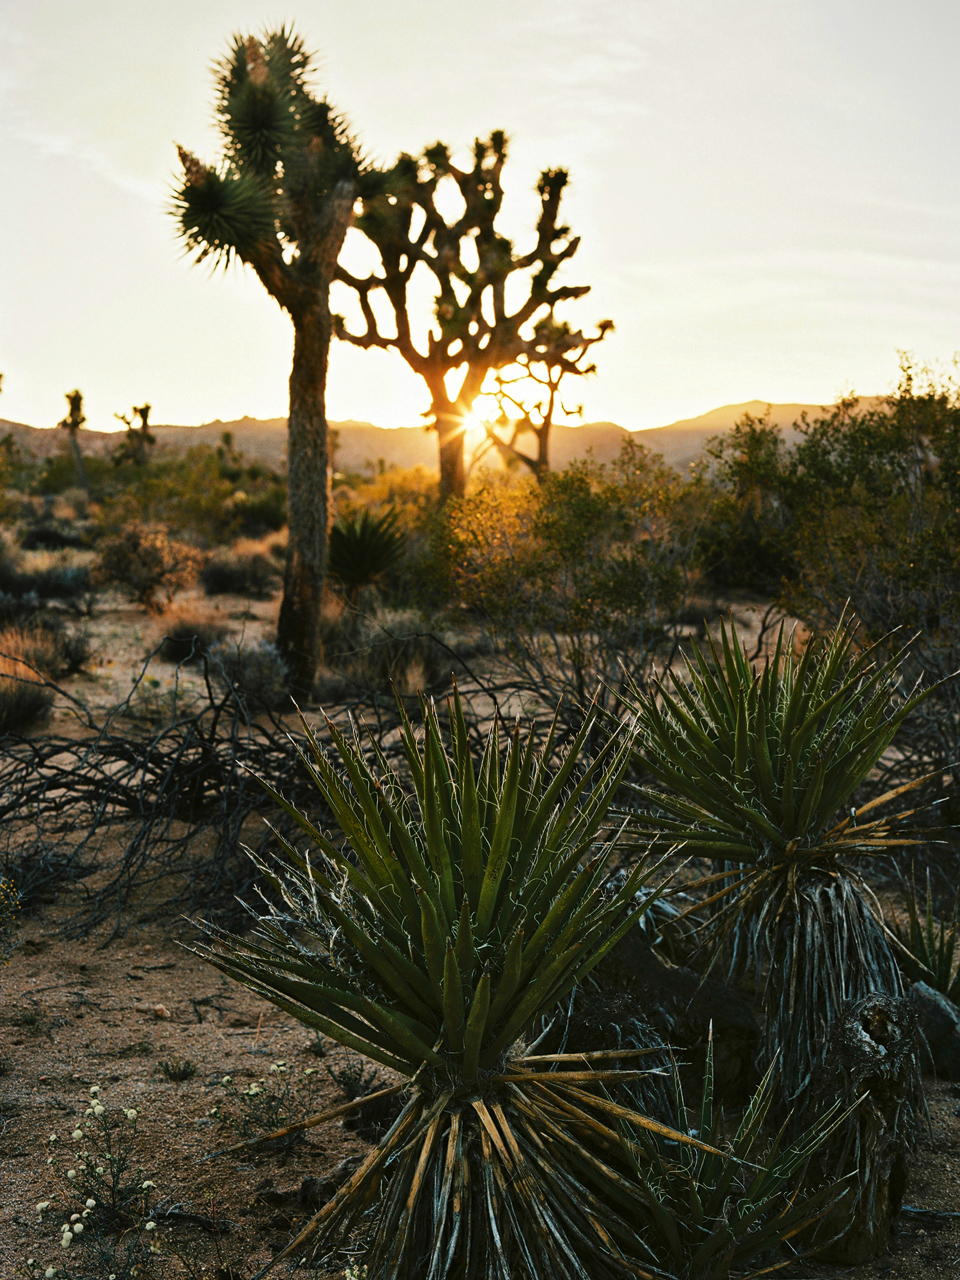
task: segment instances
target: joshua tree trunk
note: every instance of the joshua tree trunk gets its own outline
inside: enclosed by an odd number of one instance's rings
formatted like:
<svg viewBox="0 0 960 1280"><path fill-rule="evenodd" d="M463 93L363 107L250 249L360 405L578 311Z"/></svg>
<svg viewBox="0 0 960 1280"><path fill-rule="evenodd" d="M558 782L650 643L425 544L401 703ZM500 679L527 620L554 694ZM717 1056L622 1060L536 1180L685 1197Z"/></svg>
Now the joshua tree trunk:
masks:
<svg viewBox="0 0 960 1280"><path fill-rule="evenodd" d="M76 431L68 431L70 445L77 471L79 484L89 499L90 493L89 482L82 453Z"/></svg>
<svg viewBox="0 0 960 1280"><path fill-rule="evenodd" d="M452 498L460 498L464 497L466 477L464 461L464 426L462 417L455 411L448 408L444 410L435 410L435 419L439 445L440 484L439 495L441 503L445 503Z"/></svg>
<svg viewBox="0 0 960 1280"><path fill-rule="evenodd" d="M325 396L325 386L332 326L326 290L318 290L311 309L294 315L295 339L293 362L289 383L288 458L288 519L289 533L283 597L278 624L278 646L290 666L293 693L300 698L309 695L321 653L320 626L323 585L326 571L329 498L329 462Z"/></svg>

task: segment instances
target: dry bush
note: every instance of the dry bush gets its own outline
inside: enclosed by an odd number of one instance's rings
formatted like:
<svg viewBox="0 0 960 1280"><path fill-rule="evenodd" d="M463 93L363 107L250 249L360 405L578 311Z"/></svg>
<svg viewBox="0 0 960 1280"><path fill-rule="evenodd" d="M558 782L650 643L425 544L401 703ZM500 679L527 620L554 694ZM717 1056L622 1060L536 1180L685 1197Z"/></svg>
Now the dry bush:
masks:
<svg viewBox="0 0 960 1280"><path fill-rule="evenodd" d="M0 732L23 728L35 722L48 712L53 702L54 693L45 681L43 672L54 668L56 657L55 644L42 632L32 633L13 628L0 633Z"/></svg>
<svg viewBox="0 0 960 1280"><path fill-rule="evenodd" d="M198 661L216 645L223 641L229 629L221 619L203 610L187 608L167 611L161 622L162 640L160 651L161 658L168 662L179 663Z"/></svg>
<svg viewBox="0 0 960 1280"><path fill-rule="evenodd" d="M201 579L204 590L208 595L233 594L259 599L268 598L276 588L280 572L275 558L271 556L268 550L255 541L245 539L240 541L227 551L212 556L202 570Z"/></svg>
<svg viewBox="0 0 960 1280"><path fill-rule="evenodd" d="M96 569L96 580L103 584L117 587L130 599L154 613L161 613L172 601L177 592L195 584L203 562L203 554L187 543L171 538L165 525L134 522L123 527L106 540L102 547Z"/></svg>
<svg viewBox="0 0 960 1280"><path fill-rule="evenodd" d="M325 668L317 677L316 692L321 699L331 702L361 700L384 695L392 699L392 687L400 694L437 693L448 687L454 675L462 675L471 660L489 651L489 644L484 636L438 627L432 619L415 609L396 609L380 606L368 612L344 607L338 616L325 619L324 634Z"/></svg>
<svg viewBox="0 0 960 1280"><path fill-rule="evenodd" d="M219 645L211 651L211 672L215 684L235 697L247 711L255 713L283 708L289 703L289 668L274 644L264 642L249 646L230 644Z"/></svg>

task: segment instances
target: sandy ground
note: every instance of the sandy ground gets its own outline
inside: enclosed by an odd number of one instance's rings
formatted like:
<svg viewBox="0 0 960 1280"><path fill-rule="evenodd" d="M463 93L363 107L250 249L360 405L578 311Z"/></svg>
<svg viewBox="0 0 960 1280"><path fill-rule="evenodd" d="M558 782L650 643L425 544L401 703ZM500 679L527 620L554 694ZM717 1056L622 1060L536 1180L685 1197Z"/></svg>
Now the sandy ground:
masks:
<svg viewBox="0 0 960 1280"><path fill-rule="evenodd" d="M207 1154L238 1139L237 1121L252 1104L242 1091L257 1087L275 1104L278 1125L344 1100L329 1073L357 1068L355 1056L329 1043L318 1057L316 1038L176 945L196 938L189 922L132 929L107 947L98 937L66 942L59 931L70 907L65 897L22 924L22 944L0 976L0 1280L13 1280L29 1257L69 1275L108 1280L113 1262L94 1270L77 1269L85 1247L60 1248L61 1227L82 1205L67 1205L73 1185L62 1176L84 1144L69 1136L98 1097L109 1119L132 1107L140 1113L128 1126L132 1162L151 1183L158 1228L149 1239L160 1249L146 1275L246 1280L288 1241L292 1223L304 1221L306 1212L278 1193L298 1190L304 1178L325 1176L342 1161L367 1149L363 1140L336 1121L312 1130L285 1149L205 1161ZM163 634L163 624L112 598L89 624L94 648L89 674L69 681L69 691L97 710L117 705ZM936 1222L912 1217L895 1236L889 1256L865 1268L789 1267L778 1274L926 1280L960 1277L960 1219ZM914 1163L906 1201L913 1207L937 1211L960 1212L960 1087L929 1081L931 1129ZM221 618L233 640L265 638L275 622L277 602L250 602L228 597L209 601L199 595L180 604ZM161 692L173 686L174 667L155 658L149 672ZM60 733L74 720L66 700L58 700L49 726ZM186 1060L194 1070L183 1081L171 1080L161 1063L174 1070ZM216 1223L215 1232L186 1219L191 1213ZM180 1219L166 1220L162 1211L173 1206ZM198 677L181 671L187 685Z"/></svg>

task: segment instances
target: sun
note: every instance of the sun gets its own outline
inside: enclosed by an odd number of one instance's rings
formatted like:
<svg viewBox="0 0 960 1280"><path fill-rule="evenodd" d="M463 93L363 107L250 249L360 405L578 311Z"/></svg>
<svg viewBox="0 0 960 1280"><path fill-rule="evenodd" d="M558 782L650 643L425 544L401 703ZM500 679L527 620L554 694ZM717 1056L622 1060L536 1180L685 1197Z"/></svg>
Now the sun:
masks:
<svg viewBox="0 0 960 1280"><path fill-rule="evenodd" d="M465 444L469 447L477 445L486 435L486 427L484 422L473 413L463 415L462 420Z"/></svg>

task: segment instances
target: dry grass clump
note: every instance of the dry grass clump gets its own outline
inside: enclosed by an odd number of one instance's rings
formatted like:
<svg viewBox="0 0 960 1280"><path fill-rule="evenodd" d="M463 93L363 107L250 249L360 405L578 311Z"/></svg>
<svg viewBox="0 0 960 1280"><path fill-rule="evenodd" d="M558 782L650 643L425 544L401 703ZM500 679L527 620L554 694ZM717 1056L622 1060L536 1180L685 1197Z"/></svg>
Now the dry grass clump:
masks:
<svg viewBox="0 0 960 1280"><path fill-rule="evenodd" d="M35 722L48 712L53 702L54 692L45 681L45 675L56 668L57 655L55 639L47 633L27 631L17 628L10 628L0 632L0 733L23 728Z"/></svg>

